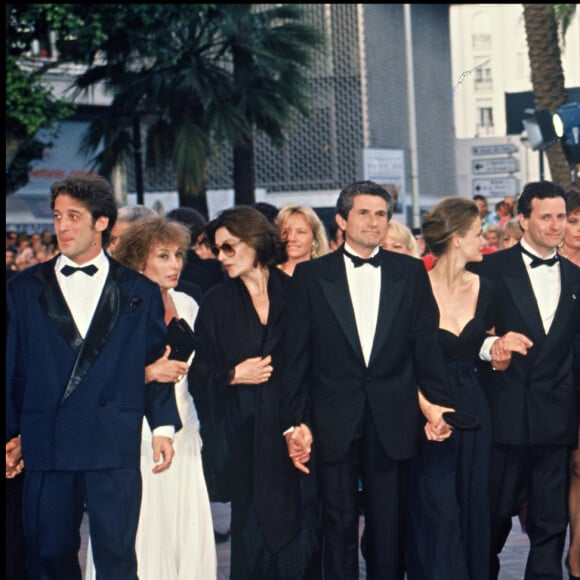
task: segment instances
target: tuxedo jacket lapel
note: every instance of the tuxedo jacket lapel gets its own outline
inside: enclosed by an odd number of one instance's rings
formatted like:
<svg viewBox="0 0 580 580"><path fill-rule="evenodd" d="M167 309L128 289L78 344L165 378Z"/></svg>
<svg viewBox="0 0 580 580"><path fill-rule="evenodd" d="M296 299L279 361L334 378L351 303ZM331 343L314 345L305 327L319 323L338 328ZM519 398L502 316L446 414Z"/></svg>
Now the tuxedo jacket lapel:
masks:
<svg viewBox="0 0 580 580"><path fill-rule="evenodd" d="M47 263L47 268L41 269L38 274L42 279L44 285L44 289L40 297L40 301L50 319L77 356L68 381L60 401L60 405L73 393L83 379L101 351L109 335L117 320L121 301L118 280L119 269L117 264L110 261L110 270L84 342L77 329L72 314L69 309L58 283L54 269L55 259Z"/></svg>
<svg viewBox="0 0 580 580"><path fill-rule="evenodd" d="M74 391L83 379L101 351L109 335L117 320L120 302L120 294L118 285L108 275L103 290L86 336L77 355L76 361L59 404L64 402Z"/></svg>
<svg viewBox="0 0 580 580"><path fill-rule="evenodd" d="M511 259L506 265L506 275L505 279L507 288L510 293L513 303L529 326L531 332L529 338L533 341L535 345L540 345L546 337L540 313L526 268L521 258L521 254L517 248L515 252L511 252Z"/></svg>
<svg viewBox="0 0 580 580"><path fill-rule="evenodd" d="M82 343L82 338L77 329L74 320L58 283L54 269L55 265L55 259L46 263L46 267L39 269L36 275L40 279L43 289L39 299L41 305L45 310L48 316L73 351L77 353Z"/></svg>
<svg viewBox="0 0 580 580"><path fill-rule="evenodd" d="M320 281L321 289L341 328L348 343L356 354L364 361L364 358L358 335L358 331L351 300L342 252L336 251L336 255L333 263L324 277L321 277Z"/></svg>
<svg viewBox="0 0 580 580"><path fill-rule="evenodd" d="M381 350L391 330L393 320L404 292L404 285L401 274L396 272L394 268L389 268L387 264L388 256L381 251L381 284L379 308L375 333L371 355L369 359L369 367L374 359Z"/></svg>

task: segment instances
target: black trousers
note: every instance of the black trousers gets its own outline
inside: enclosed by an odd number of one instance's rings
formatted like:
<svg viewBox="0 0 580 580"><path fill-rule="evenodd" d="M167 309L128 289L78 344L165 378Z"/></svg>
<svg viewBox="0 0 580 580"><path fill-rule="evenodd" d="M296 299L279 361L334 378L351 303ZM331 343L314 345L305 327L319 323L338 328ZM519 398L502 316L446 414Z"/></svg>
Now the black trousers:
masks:
<svg viewBox="0 0 580 580"><path fill-rule="evenodd" d="M325 580L356 580L359 576L358 543L360 508L359 482L362 481L362 494L365 523L365 554L368 580L403 580L405 568L405 537L407 517L407 495L408 463L395 461L386 455L379 441L374 424L367 408L361 424L360 437L351 442L346 454L338 461L332 463L321 461L318 470L323 511L323 576Z"/></svg>
<svg viewBox="0 0 580 580"><path fill-rule="evenodd" d="M496 579L499 574L499 557L511 529L511 519L518 513L523 501L527 500L526 530L531 543L525 573L525 580L540 578L562 578L562 559L568 522L567 503L568 499L570 451L569 447L552 445L520 446L493 444L491 463L491 500L492 530L491 579Z"/></svg>
<svg viewBox="0 0 580 580"><path fill-rule="evenodd" d="M25 545L24 538L22 504L24 480L25 477L24 472L12 479L5 479L5 534L6 580L26 580L28 577L26 572L25 557Z"/></svg>

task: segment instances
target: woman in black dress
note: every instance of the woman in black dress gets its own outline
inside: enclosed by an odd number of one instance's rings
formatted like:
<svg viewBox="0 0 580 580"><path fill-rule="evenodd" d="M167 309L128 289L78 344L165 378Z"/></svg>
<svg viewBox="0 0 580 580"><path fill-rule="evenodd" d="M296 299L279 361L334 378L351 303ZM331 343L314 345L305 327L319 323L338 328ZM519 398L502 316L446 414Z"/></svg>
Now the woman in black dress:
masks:
<svg viewBox="0 0 580 580"><path fill-rule="evenodd" d="M425 440L420 456L413 463L411 469L410 514L410 533L408 567L408 580L489 580L490 539L488 475L491 444L491 428L488 407L476 370L478 354L486 334L484 315L492 297L492 283L465 269L467 262L481 261L485 242L476 203L467 199L458 197L442 200L425 217L422 225L423 237L438 261L428 275L440 313L439 328L455 408L477 418L481 428L470 431L456 431L446 442L436 443Z"/></svg>
<svg viewBox="0 0 580 580"><path fill-rule="evenodd" d="M291 279L275 266L287 259L283 242L279 240L276 229L259 211L247 206L238 206L224 211L208 225L207 232L217 257L229 278L224 284L214 287L205 295L196 320L197 353L192 366L193 376L192 392L200 415L202 437L205 449L210 497L231 502L231 579L236 580L276 580L318 578L318 506L312 481L295 469L289 458L278 415L278 394L283 356L283 339L287 316L287 293Z"/></svg>

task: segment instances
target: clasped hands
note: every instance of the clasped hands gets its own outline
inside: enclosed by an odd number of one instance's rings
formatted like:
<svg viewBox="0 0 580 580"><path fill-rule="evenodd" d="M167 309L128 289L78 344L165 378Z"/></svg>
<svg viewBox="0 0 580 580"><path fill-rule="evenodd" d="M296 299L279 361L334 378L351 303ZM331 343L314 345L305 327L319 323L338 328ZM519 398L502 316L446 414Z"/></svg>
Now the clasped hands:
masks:
<svg viewBox="0 0 580 580"><path fill-rule="evenodd" d="M292 431L286 432L285 437L289 456L296 468L304 473L309 474L311 470L305 464L311 459L311 451L313 439L312 434L308 426L303 423L294 427Z"/></svg>
<svg viewBox="0 0 580 580"><path fill-rule="evenodd" d="M512 355L515 352L525 356L530 348L533 346L533 342L527 337L520 333L510 331L505 334L493 342L491 349L491 363L493 370L499 371L503 371L507 369L511 363Z"/></svg>

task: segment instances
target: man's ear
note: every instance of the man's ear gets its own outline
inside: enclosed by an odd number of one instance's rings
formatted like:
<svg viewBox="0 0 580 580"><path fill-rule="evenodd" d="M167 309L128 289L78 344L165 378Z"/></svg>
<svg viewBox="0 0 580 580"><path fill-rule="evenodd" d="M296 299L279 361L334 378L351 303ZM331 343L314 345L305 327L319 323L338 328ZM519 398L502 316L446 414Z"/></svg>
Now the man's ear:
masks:
<svg viewBox="0 0 580 580"><path fill-rule="evenodd" d="M346 228L346 221L339 213L335 214L335 220L339 228L344 232L344 231Z"/></svg>
<svg viewBox="0 0 580 580"><path fill-rule="evenodd" d="M109 222L109 218L105 216L100 216L95 222L95 231L100 232L102 232L106 230L108 226Z"/></svg>

